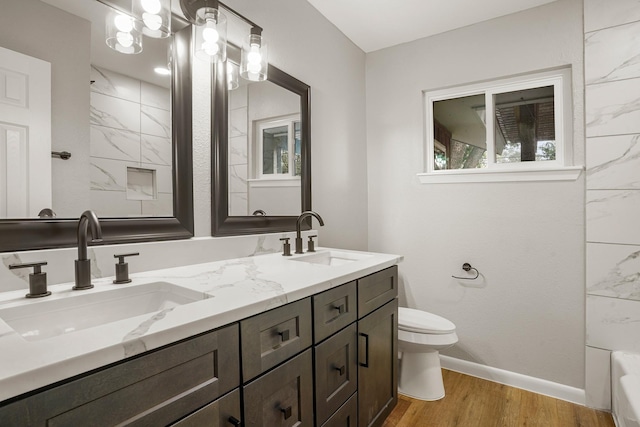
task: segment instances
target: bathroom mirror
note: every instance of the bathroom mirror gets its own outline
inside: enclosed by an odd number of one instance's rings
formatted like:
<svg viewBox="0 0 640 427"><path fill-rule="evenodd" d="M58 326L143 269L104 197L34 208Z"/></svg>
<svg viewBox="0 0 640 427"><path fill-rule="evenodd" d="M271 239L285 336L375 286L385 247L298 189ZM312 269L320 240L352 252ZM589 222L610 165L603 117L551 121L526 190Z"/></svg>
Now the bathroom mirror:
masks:
<svg viewBox="0 0 640 427"><path fill-rule="evenodd" d="M213 73L212 132L213 143L212 166L213 197L212 234L217 236L262 233L295 230L297 216L303 211L311 209L310 128L310 87L292 76L270 64L266 82L241 82L239 88L229 92L227 85L227 68L220 66L214 67ZM233 49L228 56L233 62ZM309 222L305 221L304 228L309 228Z"/></svg>
<svg viewBox="0 0 640 427"><path fill-rule="evenodd" d="M186 22L176 15L172 19L174 34L158 47L164 54L163 66L167 66L170 53L170 77L126 76L109 65L96 66L90 58L91 45L88 39L97 27L104 33L104 24L91 24L88 19L69 12L65 7L98 7L107 11L119 5L105 0L25 0L4 5L0 23L0 46L51 63L51 105L52 137L51 151L70 151L71 158L50 157L52 205L57 217L40 217L31 209L27 215L6 216L0 220L0 252L75 246L77 219L84 209L95 209L100 219L105 244L186 238L193 236L193 225L191 107L191 32ZM123 118L116 115L118 109L101 109L93 102L96 95L105 96L104 89L116 80L132 82L158 104L138 102L137 119L133 113ZM137 132L108 124L132 118L139 123L145 120L161 131ZM130 65L142 57L117 53L122 61L139 71L143 65ZM115 211L100 210L116 204L113 198L116 192L121 192L123 204ZM75 117L82 125L74 126L74 118L64 117L64 112L78 107L84 104L85 110L75 110ZM148 52L159 41L144 37ZM56 86L61 76L65 78L68 86ZM137 149L125 145L137 138ZM105 146L96 146L95 138L104 140ZM69 78L76 69L82 78ZM126 158L132 153L139 157L133 160ZM68 63L85 60L70 67ZM125 102L129 107L134 103L129 99ZM43 181L48 177L41 173Z"/></svg>

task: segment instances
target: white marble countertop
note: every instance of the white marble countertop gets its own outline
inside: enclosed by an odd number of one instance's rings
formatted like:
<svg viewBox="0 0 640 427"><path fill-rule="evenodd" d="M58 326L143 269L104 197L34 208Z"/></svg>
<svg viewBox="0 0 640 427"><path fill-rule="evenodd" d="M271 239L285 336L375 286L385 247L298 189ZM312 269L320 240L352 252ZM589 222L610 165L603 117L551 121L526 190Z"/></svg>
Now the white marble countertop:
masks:
<svg viewBox="0 0 640 427"><path fill-rule="evenodd" d="M112 284L113 277L92 280L95 288L83 291L72 291L73 282L49 286L52 295L44 298L24 299L25 290L4 292L0 293L0 402L4 400L55 382L236 321L323 291L396 264L402 260L402 256L341 250L336 250L366 257L340 265L331 266L294 261L301 256L283 257L280 253L206 263L132 274L132 283L123 285ZM160 281L167 282L202 293L202 300L44 339L26 340L1 319L2 309L29 304L38 311L38 304L48 301L150 283ZM318 253L332 249L318 248Z"/></svg>

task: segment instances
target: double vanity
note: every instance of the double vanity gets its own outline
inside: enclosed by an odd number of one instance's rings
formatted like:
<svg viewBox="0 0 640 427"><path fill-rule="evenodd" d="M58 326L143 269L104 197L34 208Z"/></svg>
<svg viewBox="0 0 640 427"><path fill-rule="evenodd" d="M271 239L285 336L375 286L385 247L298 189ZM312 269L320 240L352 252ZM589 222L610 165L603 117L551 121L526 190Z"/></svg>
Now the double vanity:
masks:
<svg viewBox="0 0 640 427"><path fill-rule="evenodd" d="M397 265L401 256L321 248L317 252L285 257L278 253L133 274L131 284L112 284L112 278L95 279L93 289L74 292L72 283L49 286L52 295L34 300L24 298L24 290L0 293L0 425L128 425L363 426L381 425L397 400Z"/></svg>

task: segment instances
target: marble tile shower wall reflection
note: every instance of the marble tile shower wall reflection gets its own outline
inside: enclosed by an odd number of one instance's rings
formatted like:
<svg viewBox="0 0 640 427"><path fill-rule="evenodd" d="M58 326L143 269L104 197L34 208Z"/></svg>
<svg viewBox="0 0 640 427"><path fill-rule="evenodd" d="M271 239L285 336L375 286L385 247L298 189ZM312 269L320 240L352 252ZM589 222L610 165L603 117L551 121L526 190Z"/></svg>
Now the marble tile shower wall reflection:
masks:
<svg viewBox="0 0 640 427"><path fill-rule="evenodd" d="M640 353L640 173L640 100L640 63L636 60L640 47L640 11L635 0L584 0L585 34L585 108L587 144L587 191L586 204L587 226L587 263L586 388L588 405L608 409L610 405L609 378L609 354L611 350L628 350Z"/></svg>
<svg viewBox="0 0 640 427"><path fill-rule="evenodd" d="M95 82L91 85L90 130L90 178L91 205L99 217L128 216L169 216L173 214L172 180L170 91L167 89L104 69L92 66L90 79Z"/></svg>
<svg viewBox="0 0 640 427"><path fill-rule="evenodd" d="M249 133L248 124L248 86L244 85L234 90L229 92L229 195L229 215L234 216L241 216L248 215L248 189L247 185L248 173L248 137Z"/></svg>

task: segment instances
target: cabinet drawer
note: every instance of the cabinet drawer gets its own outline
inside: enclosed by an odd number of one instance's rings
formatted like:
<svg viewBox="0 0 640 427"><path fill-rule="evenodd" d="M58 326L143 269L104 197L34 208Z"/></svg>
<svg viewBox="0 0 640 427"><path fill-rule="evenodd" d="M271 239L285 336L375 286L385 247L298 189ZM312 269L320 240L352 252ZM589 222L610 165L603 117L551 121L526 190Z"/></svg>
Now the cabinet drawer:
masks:
<svg viewBox="0 0 640 427"><path fill-rule="evenodd" d="M176 421L185 414L196 410L239 385L239 351L238 324L229 326L115 365L26 398L0 409L0 418L9 425L55 426L166 425Z"/></svg>
<svg viewBox="0 0 640 427"><path fill-rule="evenodd" d="M348 327L315 347L315 373L316 382L315 386L316 412L317 425L322 425L357 389L357 377L358 373L357 356L357 328L355 322Z"/></svg>
<svg viewBox="0 0 640 427"><path fill-rule="evenodd" d="M361 318L395 298L398 293L398 282L397 265L391 267L358 280L358 318Z"/></svg>
<svg viewBox="0 0 640 427"><path fill-rule="evenodd" d="M246 382L309 347L312 341L311 304L310 298L306 298L241 321L240 325L241 331L243 382Z"/></svg>
<svg viewBox="0 0 640 427"><path fill-rule="evenodd" d="M244 386L244 426L249 427L257 426L272 427L288 427L292 426L301 427L313 425L313 387L311 350L310 349L301 354L259 378Z"/></svg>
<svg viewBox="0 0 640 427"><path fill-rule="evenodd" d="M175 427L225 427L240 426L242 417L240 405L240 391L237 389L204 407L176 423L171 426Z"/></svg>
<svg viewBox="0 0 640 427"><path fill-rule="evenodd" d="M357 393L355 393L343 406L322 425L322 427L357 427L357 414L358 410L357 403Z"/></svg>
<svg viewBox="0 0 640 427"><path fill-rule="evenodd" d="M314 320L314 343L318 343L353 322L357 319L356 281L329 290L313 296Z"/></svg>

